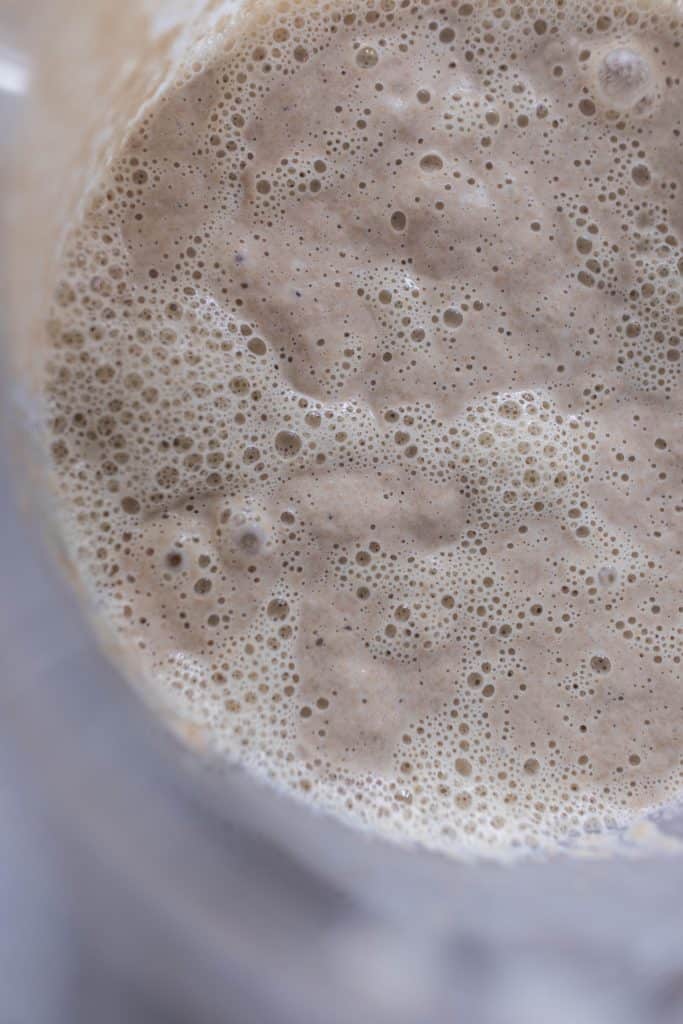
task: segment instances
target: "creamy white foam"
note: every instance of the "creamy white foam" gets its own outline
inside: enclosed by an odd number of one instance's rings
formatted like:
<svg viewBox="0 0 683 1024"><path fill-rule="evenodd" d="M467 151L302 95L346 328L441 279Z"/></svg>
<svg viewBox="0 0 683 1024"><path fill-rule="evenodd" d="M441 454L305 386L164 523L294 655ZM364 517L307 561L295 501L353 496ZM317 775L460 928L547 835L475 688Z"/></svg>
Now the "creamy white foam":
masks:
<svg viewBox="0 0 683 1024"><path fill-rule="evenodd" d="M683 787L681 667L682 411L680 385L682 20L674 7L598 3L401 5L384 3L272 4L252 8L210 59L191 66L136 127L69 238L51 320L46 400L65 533L91 592L146 677L180 716L202 728L215 749L316 803L395 837L417 839L450 852L553 845L570 835L635 820L644 808L675 798Z"/></svg>

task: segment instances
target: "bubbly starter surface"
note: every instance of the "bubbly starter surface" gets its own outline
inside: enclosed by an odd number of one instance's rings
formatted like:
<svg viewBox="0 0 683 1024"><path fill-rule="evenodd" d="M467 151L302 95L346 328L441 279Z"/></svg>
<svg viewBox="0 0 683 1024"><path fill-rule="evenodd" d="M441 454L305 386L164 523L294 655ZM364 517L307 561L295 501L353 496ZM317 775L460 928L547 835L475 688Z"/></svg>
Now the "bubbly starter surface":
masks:
<svg viewBox="0 0 683 1024"><path fill-rule="evenodd" d="M278 785L360 824L452 852L539 847L629 822L683 790L681 323L683 319L683 84L683 12L672 5L580 3L339 3L281 3L249 9L209 58L189 66L137 124L67 240L50 321L46 406L63 533L91 597L139 676L163 696L172 712L203 731L210 746Z"/></svg>

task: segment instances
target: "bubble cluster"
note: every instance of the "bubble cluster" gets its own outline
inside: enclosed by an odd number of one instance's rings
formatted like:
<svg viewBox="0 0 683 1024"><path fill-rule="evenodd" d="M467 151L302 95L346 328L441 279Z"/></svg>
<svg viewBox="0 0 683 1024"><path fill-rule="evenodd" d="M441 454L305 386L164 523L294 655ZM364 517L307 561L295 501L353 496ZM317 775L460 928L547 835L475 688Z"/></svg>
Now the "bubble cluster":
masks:
<svg viewBox="0 0 683 1024"><path fill-rule="evenodd" d="M683 787L681 666L683 409L679 384L683 297L680 198L683 19L667 5L587 3L284 2L250 7L210 56L188 65L135 125L68 238L50 319L45 401L63 531L75 565L135 664L179 716L203 729L213 748L275 783L360 824L453 853L547 847L630 822L645 808L676 798Z"/></svg>

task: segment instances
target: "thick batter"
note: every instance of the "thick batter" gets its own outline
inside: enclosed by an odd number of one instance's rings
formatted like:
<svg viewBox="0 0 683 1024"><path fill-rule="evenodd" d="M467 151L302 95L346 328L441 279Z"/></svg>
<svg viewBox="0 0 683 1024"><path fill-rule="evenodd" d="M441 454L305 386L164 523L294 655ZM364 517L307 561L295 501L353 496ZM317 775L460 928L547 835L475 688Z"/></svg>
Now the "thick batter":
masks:
<svg viewBox="0 0 683 1024"><path fill-rule="evenodd" d="M46 401L64 534L90 593L127 652L127 663L217 750L277 784L358 823L455 853L555 845L573 836L631 822L683 790L683 680L682 676L683 404L681 400L683 15L679 6L626 3L382 3L273 3L246 8L233 32L169 88L132 132L66 244L51 321Z"/></svg>

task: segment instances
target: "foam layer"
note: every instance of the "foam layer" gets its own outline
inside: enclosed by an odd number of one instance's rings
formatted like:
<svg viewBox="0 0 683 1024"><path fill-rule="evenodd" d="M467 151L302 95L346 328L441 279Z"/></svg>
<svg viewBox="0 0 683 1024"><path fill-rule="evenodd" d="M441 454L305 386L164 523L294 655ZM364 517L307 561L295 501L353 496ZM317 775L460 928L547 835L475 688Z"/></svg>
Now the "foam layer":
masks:
<svg viewBox="0 0 683 1024"><path fill-rule="evenodd" d="M358 823L455 853L544 846L636 819L643 809L675 798L683 787L681 665L681 474L683 443L680 367L683 23L675 8L640 5L383 3L273 4L252 8L209 61L193 64L136 127L68 240L51 320L46 398L63 528L90 592L145 677L181 717L203 729L214 748L276 783Z"/></svg>

